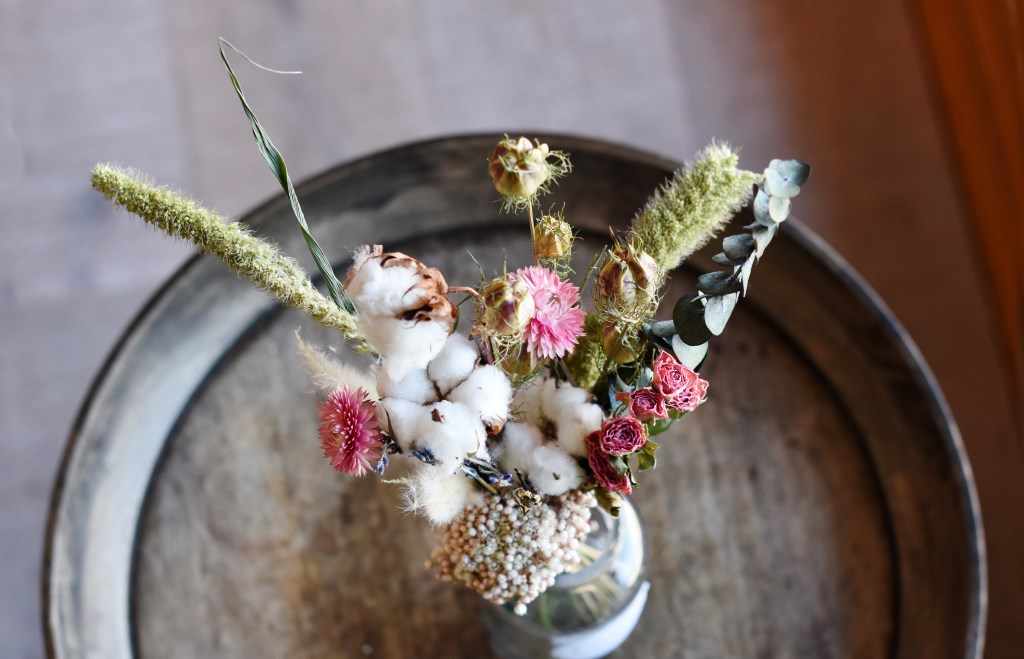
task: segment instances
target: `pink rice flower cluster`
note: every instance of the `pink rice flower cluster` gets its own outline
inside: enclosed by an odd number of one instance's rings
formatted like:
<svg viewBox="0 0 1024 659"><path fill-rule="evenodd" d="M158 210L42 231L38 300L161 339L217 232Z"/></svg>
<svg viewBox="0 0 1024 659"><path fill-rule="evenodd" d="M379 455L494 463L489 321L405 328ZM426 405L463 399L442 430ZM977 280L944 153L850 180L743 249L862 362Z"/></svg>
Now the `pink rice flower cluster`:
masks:
<svg viewBox="0 0 1024 659"><path fill-rule="evenodd" d="M328 459L332 467L345 474L360 476L373 469L373 464L384 450L374 404L368 400L366 392L360 388L341 387L332 391L321 405L319 411L320 428L319 434L324 457Z"/></svg>
<svg viewBox="0 0 1024 659"><path fill-rule="evenodd" d="M528 351L536 358L543 359L560 358L571 352L582 334L585 314L577 305L580 296L578 287L567 281L563 282L555 272L539 266L531 266L509 274L510 280L523 282L534 299L535 311L523 332Z"/></svg>
<svg viewBox="0 0 1024 659"><path fill-rule="evenodd" d="M654 373L652 385L652 389L662 396L667 407L680 412L688 412L693 410L705 400L709 383L691 369L683 365L673 356L663 350L654 361L652 367Z"/></svg>

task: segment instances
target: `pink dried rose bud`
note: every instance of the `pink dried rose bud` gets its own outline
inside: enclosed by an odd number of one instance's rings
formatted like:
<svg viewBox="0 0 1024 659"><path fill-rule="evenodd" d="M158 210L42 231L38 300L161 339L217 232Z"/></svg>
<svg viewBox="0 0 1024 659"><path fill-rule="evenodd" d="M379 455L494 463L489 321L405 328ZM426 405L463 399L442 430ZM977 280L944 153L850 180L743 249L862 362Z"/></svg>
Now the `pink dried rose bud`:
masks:
<svg viewBox="0 0 1024 659"><path fill-rule="evenodd" d="M374 404L367 399L367 394L360 388L341 387L332 391L321 405L319 411L320 428L319 434L324 457L328 459L332 467L345 474L360 476L374 468L374 463L382 455L383 444Z"/></svg>
<svg viewBox="0 0 1024 659"><path fill-rule="evenodd" d="M533 316L535 309L534 298L524 282L503 277L490 282L482 291L482 311L481 318L484 328L491 334L498 336L507 336L520 333Z"/></svg>
<svg viewBox="0 0 1024 659"><path fill-rule="evenodd" d="M586 440L588 464L598 485L608 491L629 494L633 491L627 474L620 474L610 462L608 457L600 448L601 431L594 431L587 436Z"/></svg>
<svg viewBox="0 0 1024 659"><path fill-rule="evenodd" d="M647 307L657 302L655 282L658 278L659 268L652 258L646 253L627 246L608 251L606 260L598 275L597 286L600 296L610 304L616 307L630 309Z"/></svg>
<svg viewBox="0 0 1024 659"><path fill-rule="evenodd" d="M684 396L688 390L698 378L695 372L682 364L673 356L663 350L655 359L652 365L653 375L653 388L663 395L669 407L673 407L673 403L677 397Z"/></svg>
<svg viewBox="0 0 1024 659"><path fill-rule="evenodd" d="M630 392L620 392L616 395L616 399L627 404L630 414L635 418L643 422L668 418L667 406L664 396L659 392L651 388L640 388Z"/></svg>
<svg viewBox="0 0 1024 659"><path fill-rule="evenodd" d="M548 145L540 143L535 144L525 137L514 140L506 137L494 148L489 158L489 173L497 191L502 195L523 198L533 197L552 175L552 168L548 160L550 151Z"/></svg>
<svg viewBox="0 0 1024 659"><path fill-rule="evenodd" d="M644 444L647 438L644 426L638 419L627 416L619 416L604 421L600 432L599 445L602 452L611 456L623 456L639 450Z"/></svg>
<svg viewBox="0 0 1024 659"><path fill-rule="evenodd" d="M705 401L709 382L703 379L698 376L689 387L682 394L675 397L668 405L672 409L683 412L693 411L698 406Z"/></svg>

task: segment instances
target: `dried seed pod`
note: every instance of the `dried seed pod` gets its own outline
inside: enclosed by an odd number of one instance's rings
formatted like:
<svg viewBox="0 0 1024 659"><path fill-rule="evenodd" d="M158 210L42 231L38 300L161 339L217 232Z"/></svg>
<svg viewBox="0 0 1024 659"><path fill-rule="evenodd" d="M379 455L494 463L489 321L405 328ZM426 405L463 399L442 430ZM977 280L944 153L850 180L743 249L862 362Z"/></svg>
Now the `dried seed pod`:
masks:
<svg viewBox="0 0 1024 659"><path fill-rule="evenodd" d="M647 308L657 302L657 291L653 289L660 277L660 270L652 258L643 251L635 250L628 246L613 249L608 251L606 260L598 275L597 286L600 295L608 304L621 309Z"/></svg>
<svg viewBox="0 0 1024 659"><path fill-rule="evenodd" d="M573 240L573 234L571 226L558 215L543 215L537 223L535 230L534 250L537 257L544 259L555 259L567 256L570 251Z"/></svg>
<svg viewBox="0 0 1024 659"><path fill-rule="evenodd" d="M485 287L482 294L482 311L480 315L483 326L488 334L496 336L508 336L520 333L533 316L535 309L534 299L524 282L520 280L510 280L507 276L493 280Z"/></svg>

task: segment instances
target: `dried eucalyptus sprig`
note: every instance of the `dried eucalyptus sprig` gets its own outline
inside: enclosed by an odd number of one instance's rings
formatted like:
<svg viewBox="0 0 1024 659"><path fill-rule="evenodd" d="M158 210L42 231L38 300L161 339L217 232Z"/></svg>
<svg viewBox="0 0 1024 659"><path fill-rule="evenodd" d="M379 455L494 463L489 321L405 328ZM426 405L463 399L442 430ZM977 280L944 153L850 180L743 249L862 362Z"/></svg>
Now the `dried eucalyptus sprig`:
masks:
<svg viewBox="0 0 1024 659"><path fill-rule="evenodd" d="M714 262L732 270L710 272L700 276L697 283L697 293L684 296L675 305L672 320L653 324L647 331L650 340L673 351L684 365L696 369L703 360L710 337L720 335L729 319L741 295L745 296L752 270L768 244L776 234L779 226L789 215L792 197L797 195L810 173L810 166L797 160L777 160L772 160L766 170L753 204L754 223L744 228L748 232L726 237L722 244L722 251L711 258Z"/></svg>
<svg viewBox="0 0 1024 659"><path fill-rule="evenodd" d="M300 309L324 326L339 329L349 338L361 344L366 340L357 328L355 315L337 307L332 301L317 291L302 268L292 259L284 255L272 244L255 236L241 224L225 220L191 200L155 185L133 172L101 163L92 171L92 185L108 199L172 236L184 239L223 260L233 271L252 282L260 289L271 293L284 304Z"/></svg>
<svg viewBox="0 0 1024 659"><path fill-rule="evenodd" d="M626 274L632 282L627 282L643 300L638 304L637 295L621 297L622 304L611 303L598 286L594 286L596 318L588 317L585 334L568 363L576 382L586 388L592 387L608 370L608 355L614 357L613 361L629 361L640 352L641 330L652 319L667 274L714 236L749 199L753 185L761 178L755 173L738 168L738 153L725 143L713 143L698 154L697 158L683 167L651 197L633 219L624 244L608 249L599 263L599 272L609 268Z"/></svg>

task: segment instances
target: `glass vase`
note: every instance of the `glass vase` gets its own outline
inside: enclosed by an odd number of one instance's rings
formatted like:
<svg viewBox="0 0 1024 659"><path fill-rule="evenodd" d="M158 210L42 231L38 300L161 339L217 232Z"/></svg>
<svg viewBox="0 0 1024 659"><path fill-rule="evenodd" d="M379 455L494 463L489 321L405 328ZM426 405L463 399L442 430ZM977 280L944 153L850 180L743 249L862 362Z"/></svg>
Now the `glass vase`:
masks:
<svg viewBox="0 0 1024 659"><path fill-rule="evenodd" d="M529 659L540 657L563 659L591 659L608 655L621 645L633 631L645 606L649 589L646 567L647 556L645 530L635 507L627 497L617 518L596 507L592 512L592 529L581 549L581 563L575 571L562 573L552 586L529 605L525 615L519 616L512 611L512 605L485 605L481 615L492 646L498 655L506 659Z"/></svg>

